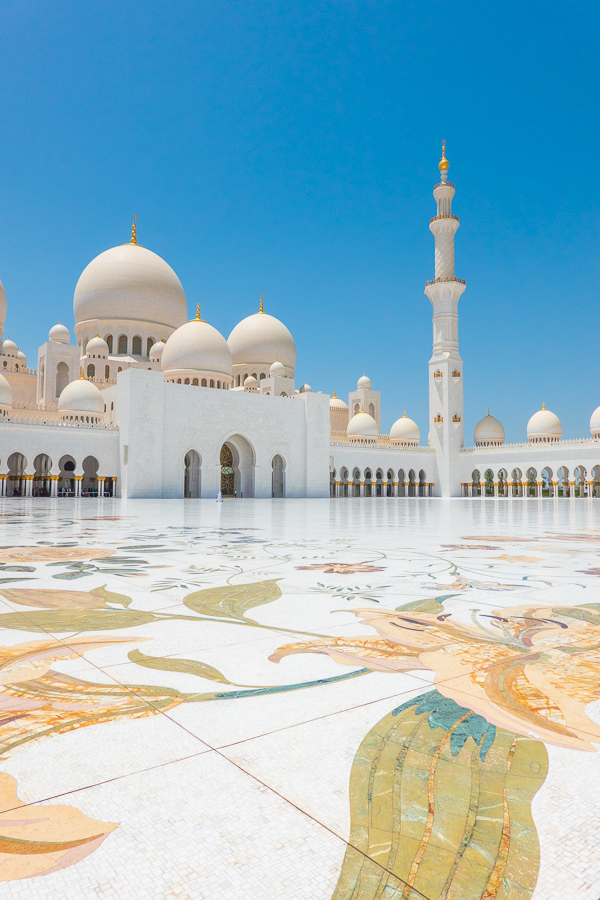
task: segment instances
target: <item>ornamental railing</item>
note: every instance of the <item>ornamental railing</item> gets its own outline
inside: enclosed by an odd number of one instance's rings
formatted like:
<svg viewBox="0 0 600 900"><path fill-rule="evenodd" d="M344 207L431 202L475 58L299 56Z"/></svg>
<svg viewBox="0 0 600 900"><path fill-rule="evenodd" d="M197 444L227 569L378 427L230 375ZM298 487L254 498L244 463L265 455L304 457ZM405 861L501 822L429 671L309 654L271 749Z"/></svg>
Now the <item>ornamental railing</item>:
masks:
<svg viewBox="0 0 600 900"><path fill-rule="evenodd" d="M37 416L32 416L14 415L10 414L0 418L0 427L5 425L16 424L37 425L88 429L101 430L118 431L118 425L104 422L97 423L78 421L62 420Z"/></svg>
<svg viewBox="0 0 600 900"><path fill-rule="evenodd" d="M486 450L491 450L495 451L507 449L522 449L529 448L533 450L538 450L541 446L545 449L552 447L559 447L589 445L598 445L600 440L596 438L591 437L589 438L579 438L554 440L548 443L534 442L506 443L492 447L462 447L459 452L472 452Z"/></svg>
<svg viewBox="0 0 600 900"><path fill-rule="evenodd" d="M466 285L466 280L458 278L454 276L448 276L436 278L432 280L426 281L426 286L434 285L435 284L440 283L455 282Z"/></svg>
<svg viewBox="0 0 600 900"><path fill-rule="evenodd" d="M458 221L459 217L455 214L451 214L439 214L433 217L429 220L429 224L437 220L446 219L453 219Z"/></svg>

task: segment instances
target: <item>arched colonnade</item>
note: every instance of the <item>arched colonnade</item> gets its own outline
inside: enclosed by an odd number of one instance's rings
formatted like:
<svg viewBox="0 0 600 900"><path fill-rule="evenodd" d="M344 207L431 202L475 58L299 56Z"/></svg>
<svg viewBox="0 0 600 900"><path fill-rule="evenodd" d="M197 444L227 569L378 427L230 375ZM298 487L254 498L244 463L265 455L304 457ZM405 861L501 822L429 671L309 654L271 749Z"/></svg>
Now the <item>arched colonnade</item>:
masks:
<svg viewBox="0 0 600 900"><path fill-rule="evenodd" d="M115 496L117 476L106 476L99 473L99 463L96 457L87 454L80 463L70 454L62 454L55 467L49 453L38 453L30 462L22 452L17 451L10 454L0 467L6 471L0 473L0 497L86 497Z"/></svg>
<svg viewBox="0 0 600 900"><path fill-rule="evenodd" d="M339 470L333 469L330 473L330 494L331 498L340 497L433 497L434 482L428 482L425 470L421 469L399 470L365 467L364 471L357 467L351 467L341 466Z"/></svg>
<svg viewBox="0 0 600 900"><path fill-rule="evenodd" d="M600 463L589 470L583 465L579 465L572 469L564 465L558 467L555 471L548 466L538 469L532 466L524 468L516 467L512 469L500 468L496 473L491 469L473 471L471 481L462 484L462 495L468 497L520 497L525 498L546 497L575 499L584 497L595 498L600 497Z"/></svg>

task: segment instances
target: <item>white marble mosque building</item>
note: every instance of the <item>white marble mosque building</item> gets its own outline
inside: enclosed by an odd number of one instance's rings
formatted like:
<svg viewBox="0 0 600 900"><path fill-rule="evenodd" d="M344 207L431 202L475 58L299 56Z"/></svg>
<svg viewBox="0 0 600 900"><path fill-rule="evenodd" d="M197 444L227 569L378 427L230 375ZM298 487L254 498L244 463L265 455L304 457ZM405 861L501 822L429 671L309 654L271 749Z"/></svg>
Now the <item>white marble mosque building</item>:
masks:
<svg viewBox="0 0 600 900"><path fill-rule="evenodd" d="M506 444L503 425L488 413L475 427L474 446L464 446L463 405L463 368L458 339L458 301L466 286L454 270L454 237L460 222L451 209L456 187L449 181L445 147L439 165L441 179L433 191L438 211L428 224L435 239L435 277L424 287L433 309L433 351L429 364L429 435L424 445L416 423L403 413L386 436L380 433L380 394L363 374L347 401L312 391L308 384L295 388L296 348L292 334L281 321L261 309L234 326L227 340L198 313L187 322L187 299L177 275L163 259L137 243L135 220L130 243L107 250L90 262L79 278L74 295L75 343L66 325L55 324L38 352L37 369L29 368L25 356L7 335L0 347L0 496L109 496L153 498L235 497L239 498L396 497L600 497L600 407L590 416L591 437L564 441L559 417L544 407L529 418L526 443ZM0 282L0 339L4 331L7 298Z"/></svg>

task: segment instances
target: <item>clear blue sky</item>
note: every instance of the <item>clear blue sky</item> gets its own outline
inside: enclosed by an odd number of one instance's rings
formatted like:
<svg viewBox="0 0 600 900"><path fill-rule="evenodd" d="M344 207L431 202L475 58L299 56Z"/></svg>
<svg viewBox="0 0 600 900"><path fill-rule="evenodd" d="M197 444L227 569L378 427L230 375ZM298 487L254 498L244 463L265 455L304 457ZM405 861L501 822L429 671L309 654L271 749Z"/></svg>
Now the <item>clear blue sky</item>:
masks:
<svg viewBox="0 0 600 900"><path fill-rule="evenodd" d="M527 419L543 402L562 418L564 436L587 436L591 411L600 403L598 246L600 129L599 122L598 3L539 2L313 0L193 0L85 0L4 0L0 33L0 273L8 295L7 332L36 364L37 348L59 316L72 328L72 295L79 273L97 253L128 240L132 213L138 213L138 241L164 257L181 277L191 312L200 301L204 316L227 336L237 321L257 309L259 293L264 290L266 308L290 327L298 347L297 381L344 397L365 371L382 394L383 426L386 430L403 409L427 432L427 363L431 350L431 308L422 288L433 275L433 239L428 230L442 137L446 139L461 226L456 241L456 273L468 281L460 306L467 442L487 407L505 423L508 441L524 440Z"/></svg>

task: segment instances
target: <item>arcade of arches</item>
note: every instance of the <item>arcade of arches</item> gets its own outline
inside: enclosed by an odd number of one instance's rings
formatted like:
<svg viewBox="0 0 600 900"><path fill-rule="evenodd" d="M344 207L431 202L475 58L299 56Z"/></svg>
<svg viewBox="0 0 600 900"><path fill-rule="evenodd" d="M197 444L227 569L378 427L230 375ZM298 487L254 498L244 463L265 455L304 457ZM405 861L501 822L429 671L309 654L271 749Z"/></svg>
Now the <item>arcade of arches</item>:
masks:
<svg viewBox="0 0 600 900"><path fill-rule="evenodd" d="M53 462L49 454L41 453L34 458L32 468L22 452L13 452L6 461L7 473L0 473L0 496L13 497L91 497L114 496L117 478L99 475L99 462L94 456L87 456L79 463L69 454L63 455L58 461L58 473L52 474Z"/></svg>
<svg viewBox="0 0 600 900"><path fill-rule="evenodd" d="M339 477L335 469L330 472L330 497L433 497L434 482L428 482L425 471L421 469L418 473L412 469L407 472L401 469L397 472L391 469L385 471L381 469L374 470L368 467L363 472L357 467L350 469L342 467L339 472Z"/></svg>
<svg viewBox="0 0 600 900"><path fill-rule="evenodd" d="M544 467L539 473L533 466L526 469L515 468L510 471L502 468L495 473L491 468L483 472L477 469L473 470L471 482L462 483L462 495L469 497L522 497L526 498L541 497L566 498L587 497L600 497L600 465L596 465L588 472L584 466L577 466L572 472L565 466L559 466L555 474L549 467Z"/></svg>

